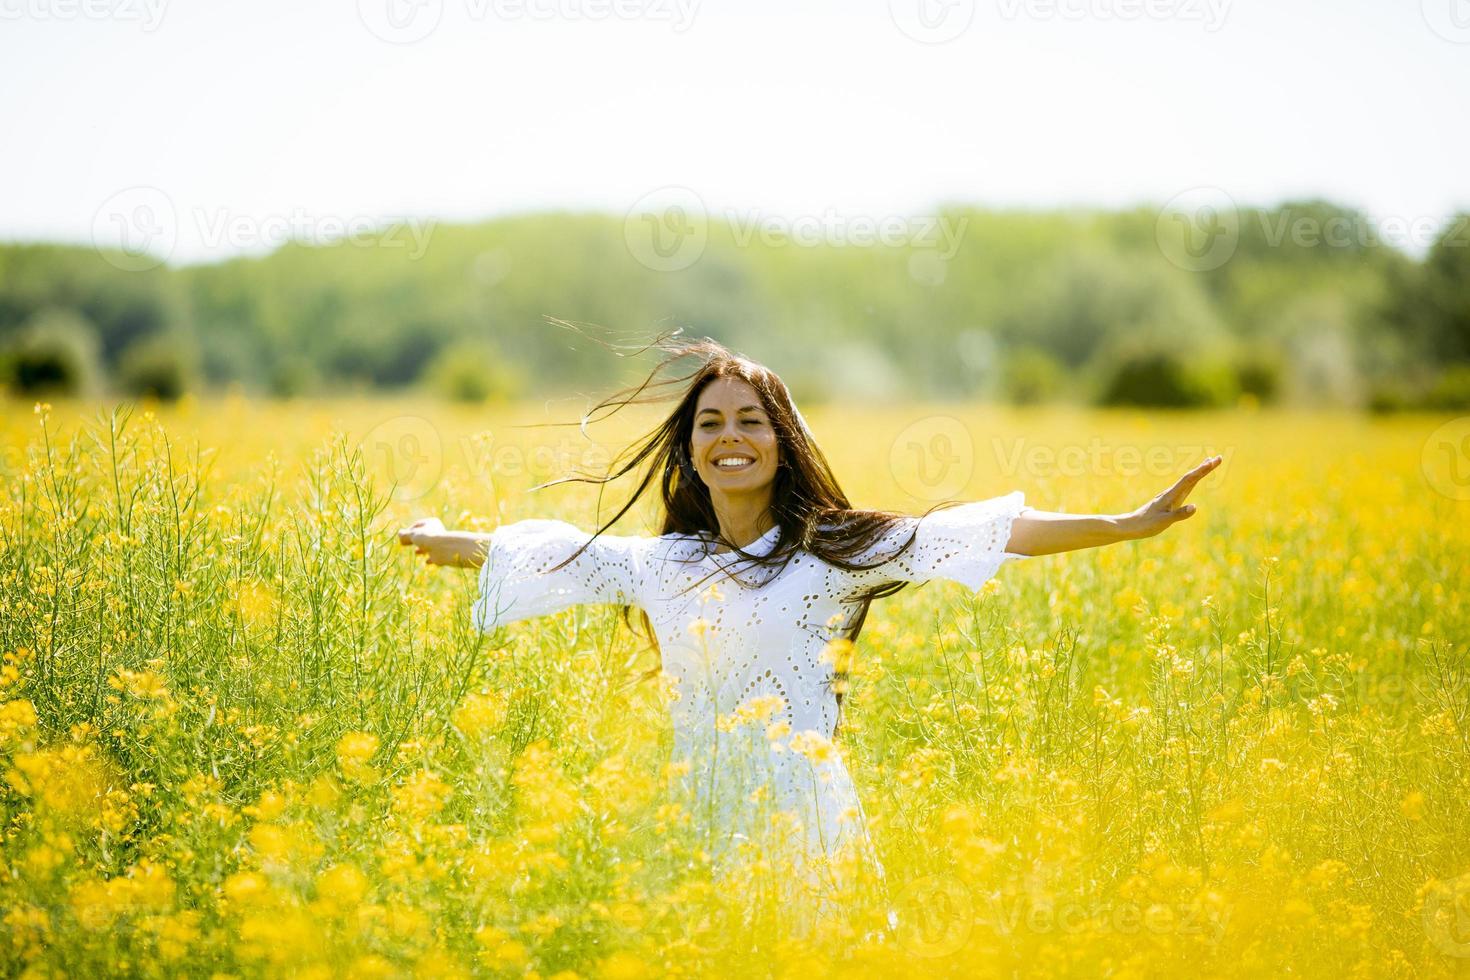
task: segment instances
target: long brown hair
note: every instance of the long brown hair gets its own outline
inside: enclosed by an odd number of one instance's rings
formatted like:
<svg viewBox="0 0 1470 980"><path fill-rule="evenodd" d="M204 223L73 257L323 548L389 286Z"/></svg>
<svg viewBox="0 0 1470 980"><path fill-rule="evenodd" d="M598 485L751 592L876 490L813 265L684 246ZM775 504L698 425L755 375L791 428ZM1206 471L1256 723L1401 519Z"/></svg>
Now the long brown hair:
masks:
<svg viewBox="0 0 1470 980"><path fill-rule="evenodd" d="M554 480L533 489L568 481L605 484L643 466L636 489L618 511L592 535L593 539L616 523L657 482L662 503L662 534L708 532L739 556L732 565L785 567L800 549L844 570L861 570L889 560L911 548L917 531L911 533L899 548L866 565L854 561L908 516L892 511L854 509L800 415L785 383L775 372L709 338L675 340L681 329L664 332L638 352L656 348L666 355L641 382L605 397L582 416L582 428L626 406L679 399L673 410L662 423L613 459L605 476L579 474ZM780 465L774 479L770 512L780 527L776 546L763 556L750 554L723 538L710 496L688 456L698 399L705 386L722 377L742 380L756 391L778 437ZM872 600L896 593L909 583L891 582L865 591L856 598L858 613L849 620L842 637L855 644ZM839 713L849 674L846 670L834 671L834 685ZM658 378L677 362L691 359L696 366L689 374ZM637 609L645 635L656 649L657 640L646 612ZM575 559L591 543L591 539L574 553L559 568ZM623 606L623 617L631 625L632 606ZM959 502L937 503L930 511ZM559 325L578 329L566 321L552 320ZM657 675L658 667L643 676Z"/></svg>

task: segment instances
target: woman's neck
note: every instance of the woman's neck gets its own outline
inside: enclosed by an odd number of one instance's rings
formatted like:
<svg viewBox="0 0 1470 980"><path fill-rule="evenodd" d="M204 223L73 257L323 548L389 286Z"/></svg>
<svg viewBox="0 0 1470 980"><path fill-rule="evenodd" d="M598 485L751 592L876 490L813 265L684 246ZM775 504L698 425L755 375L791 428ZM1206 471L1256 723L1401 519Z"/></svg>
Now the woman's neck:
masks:
<svg viewBox="0 0 1470 980"><path fill-rule="evenodd" d="M743 549L754 543L773 528L777 522L770 508L770 499L768 494L764 499L743 500L739 499L712 500L719 525L719 533L724 540Z"/></svg>

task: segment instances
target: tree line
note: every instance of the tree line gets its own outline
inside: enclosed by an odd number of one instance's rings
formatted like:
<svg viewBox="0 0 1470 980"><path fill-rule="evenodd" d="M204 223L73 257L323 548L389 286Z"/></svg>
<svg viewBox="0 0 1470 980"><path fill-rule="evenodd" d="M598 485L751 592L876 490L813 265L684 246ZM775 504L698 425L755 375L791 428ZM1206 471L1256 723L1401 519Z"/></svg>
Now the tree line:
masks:
<svg viewBox="0 0 1470 980"><path fill-rule="evenodd" d="M806 399L981 398L1021 403L1052 400L1187 407L1277 401L1391 409L1470 405L1470 214L1443 222L1423 258L1409 254L1362 213L1322 200L1238 211L1216 227L1142 207L1120 211L943 209L932 218L944 234L840 241L802 235L798 225L757 228L729 218L682 222L675 237L639 244L636 220L594 212L507 216L473 225L435 224L414 250L391 228L335 244L290 243L262 257L138 270L136 258L79 246L20 244L0 245L0 380L15 394L178 394L231 387L277 397L369 390L424 389L456 399L482 400L603 387L648 366L613 358L547 318L577 322L617 343L634 344L670 327L715 338L773 367Z"/></svg>

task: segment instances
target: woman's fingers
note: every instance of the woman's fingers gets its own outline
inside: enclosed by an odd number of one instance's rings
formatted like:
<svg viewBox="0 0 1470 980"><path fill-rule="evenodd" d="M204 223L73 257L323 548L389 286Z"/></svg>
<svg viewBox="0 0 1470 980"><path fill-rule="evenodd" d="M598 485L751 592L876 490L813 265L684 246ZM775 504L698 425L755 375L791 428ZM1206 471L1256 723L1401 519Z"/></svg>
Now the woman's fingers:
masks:
<svg viewBox="0 0 1470 980"><path fill-rule="evenodd" d="M1220 464L1222 457L1216 456L1201 463L1178 480L1164 495L1164 499L1171 509L1177 507L1203 478ZM1188 513L1194 513L1191 506Z"/></svg>
<svg viewBox="0 0 1470 980"><path fill-rule="evenodd" d="M399 530L398 535L399 543L405 545L414 543L416 534L427 531L437 530L442 525L437 518L422 518Z"/></svg>

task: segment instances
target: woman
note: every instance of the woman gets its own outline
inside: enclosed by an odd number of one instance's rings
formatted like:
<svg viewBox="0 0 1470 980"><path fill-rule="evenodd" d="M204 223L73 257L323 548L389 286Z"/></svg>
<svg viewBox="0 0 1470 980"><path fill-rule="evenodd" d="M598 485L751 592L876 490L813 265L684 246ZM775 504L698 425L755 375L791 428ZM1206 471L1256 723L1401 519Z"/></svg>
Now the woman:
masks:
<svg viewBox="0 0 1470 980"><path fill-rule="evenodd" d="M1195 512L1183 499L1222 460L1209 458L1147 504L1127 514L1087 516L1038 511L1025 505L1021 491L986 500L938 505L919 517L852 507L777 374L707 339L679 344L655 342L670 354L642 384L608 398L589 413L657 398L648 390L677 385L680 400L670 415L599 482L608 482L646 463L636 493L595 535L558 520L526 519L485 534L449 531L436 519L419 520L400 532L400 540L435 565L481 568L473 621L483 631L590 601L638 607L676 689L672 710L677 761L688 762L686 788L718 859L741 841L759 839L764 847L786 845L813 885L829 877L836 856L854 846L868 861L873 858L854 784L830 740L836 732L848 657L872 600L913 584L948 578L977 590L1007 561L1152 536ZM659 537L606 534L657 478L663 504ZM653 382L664 366L689 356L700 364L690 375ZM771 838L772 814L794 814L783 835Z"/></svg>

